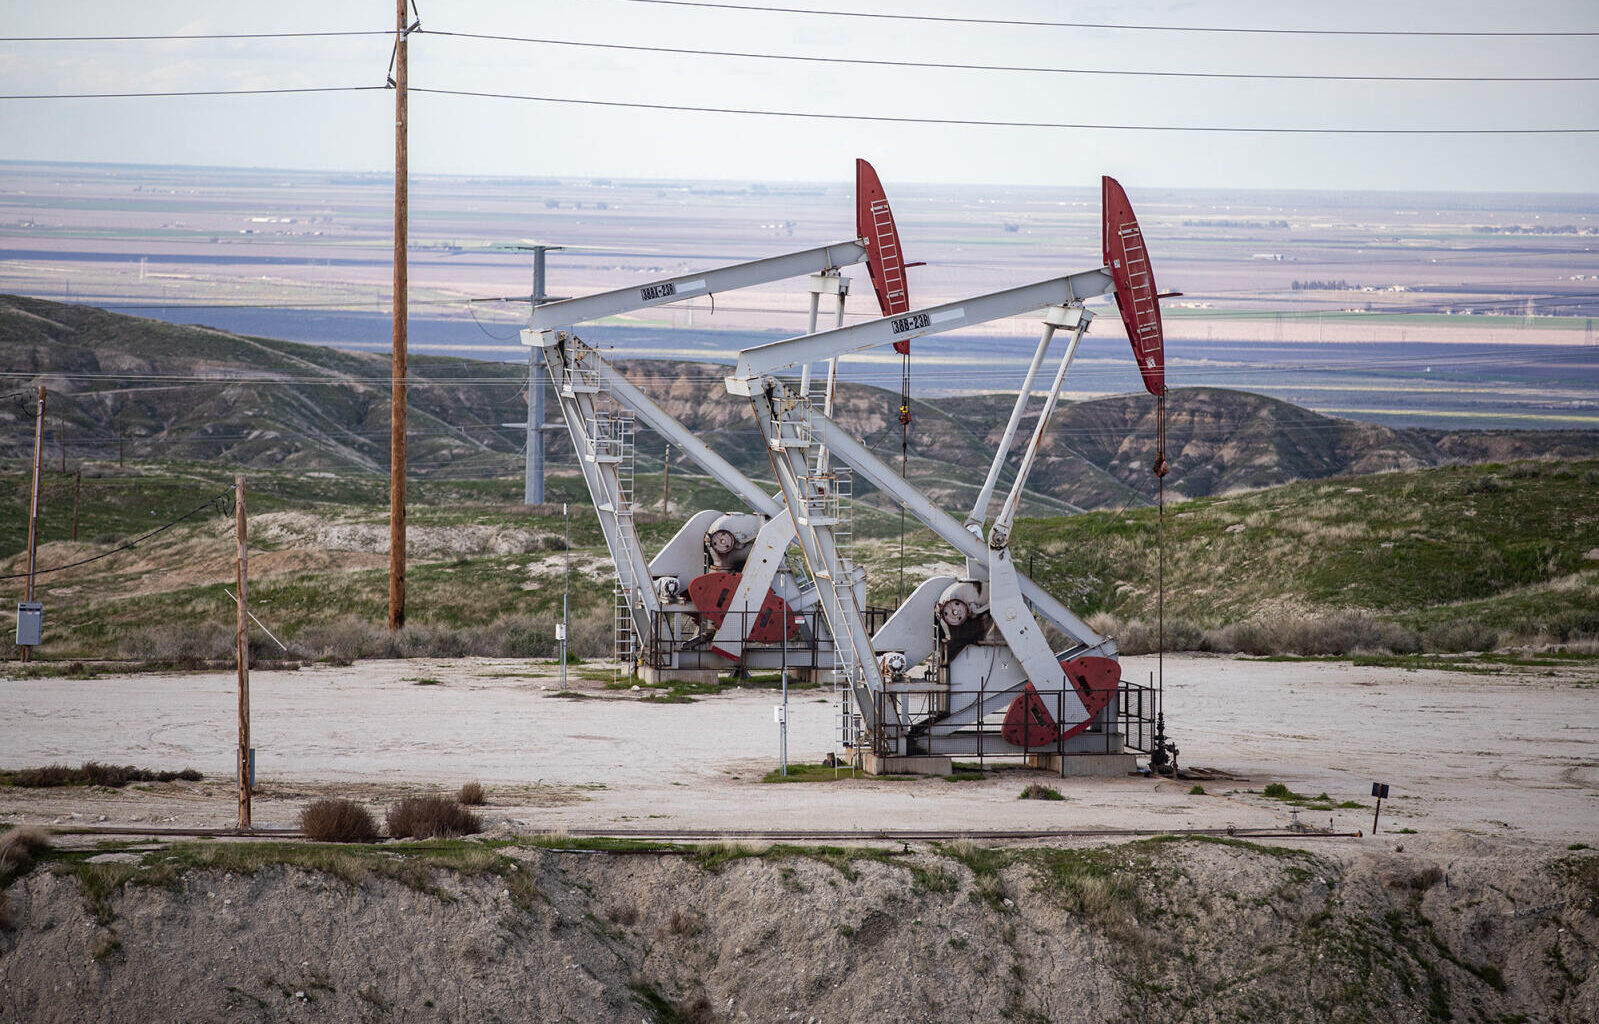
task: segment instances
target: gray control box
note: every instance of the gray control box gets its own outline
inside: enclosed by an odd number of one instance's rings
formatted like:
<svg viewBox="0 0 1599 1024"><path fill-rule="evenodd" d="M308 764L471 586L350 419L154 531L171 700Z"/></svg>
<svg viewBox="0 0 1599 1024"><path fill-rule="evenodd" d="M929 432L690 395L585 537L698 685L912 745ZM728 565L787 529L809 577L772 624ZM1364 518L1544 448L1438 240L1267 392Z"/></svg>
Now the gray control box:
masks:
<svg viewBox="0 0 1599 1024"><path fill-rule="evenodd" d="M17 621L16 642L17 646L39 646L42 642L42 602L19 602L17 608Z"/></svg>

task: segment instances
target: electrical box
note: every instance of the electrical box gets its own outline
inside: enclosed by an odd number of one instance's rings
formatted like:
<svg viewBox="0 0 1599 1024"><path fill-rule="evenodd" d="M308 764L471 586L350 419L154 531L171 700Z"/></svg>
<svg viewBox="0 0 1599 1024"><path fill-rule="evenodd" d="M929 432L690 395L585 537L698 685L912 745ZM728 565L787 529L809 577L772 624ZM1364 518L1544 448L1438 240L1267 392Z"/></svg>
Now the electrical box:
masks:
<svg viewBox="0 0 1599 1024"><path fill-rule="evenodd" d="M42 602L19 602L17 608L17 621L16 642L17 646L39 646L42 642Z"/></svg>

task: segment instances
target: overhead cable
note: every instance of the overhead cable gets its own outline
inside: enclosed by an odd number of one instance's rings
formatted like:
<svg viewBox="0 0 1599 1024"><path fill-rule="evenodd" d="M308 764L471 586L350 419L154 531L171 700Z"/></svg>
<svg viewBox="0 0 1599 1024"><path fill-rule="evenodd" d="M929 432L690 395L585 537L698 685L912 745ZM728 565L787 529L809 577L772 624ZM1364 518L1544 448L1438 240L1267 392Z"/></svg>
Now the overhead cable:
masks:
<svg viewBox="0 0 1599 1024"><path fill-rule="evenodd" d="M371 30L367 31L320 31L298 32L145 34L115 35L31 36L10 36L0 37L0 43L41 42L96 42L258 39L346 37L369 36L393 36L393 30Z"/></svg>
<svg viewBox="0 0 1599 1024"><path fill-rule="evenodd" d="M1131 131L1263 134L1352 135L1456 135L1475 136L1599 134L1599 127L1433 128L1369 128L1152 124L1138 125L1128 124L940 118L720 107L590 99L410 86L411 93L512 100L597 107L690 112L840 121L966 126Z"/></svg>
<svg viewBox="0 0 1599 1024"><path fill-rule="evenodd" d="M1229 26L1168 25L987 18L764 6L691 0L617 0L617 2L763 13L791 14L881 20L1030 27L1093 29L1127 31L1272 35L1519 38L1541 38L1599 36L1599 31L1477 30L1397 30L1375 29L1272 28Z"/></svg>
<svg viewBox="0 0 1599 1024"><path fill-rule="evenodd" d="M25 572L0 576L0 580L9 580L61 571L97 561L123 551L132 549L144 541L174 527L207 509L214 507L220 509L224 498L233 493L234 488L231 486L222 492L210 498L183 515L134 539L108 551L77 561L58 566L35 570L31 573Z"/></svg>
<svg viewBox="0 0 1599 1024"><path fill-rule="evenodd" d="M379 91L387 91L388 87L384 85L351 86L191 90L109 92L81 93L25 94L0 94L0 100L90 99L111 98L155 98L178 97L291 94Z"/></svg>
<svg viewBox="0 0 1599 1024"><path fill-rule="evenodd" d="M473 39L635 52L756 59L811 63L950 70L990 71L1077 75L1207 79L1383 82L1508 83L1537 82L1599 82L1599 76L1497 76L1294 74L1137 70L940 62L838 57L637 45L478 33L430 30L428 35Z"/></svg>

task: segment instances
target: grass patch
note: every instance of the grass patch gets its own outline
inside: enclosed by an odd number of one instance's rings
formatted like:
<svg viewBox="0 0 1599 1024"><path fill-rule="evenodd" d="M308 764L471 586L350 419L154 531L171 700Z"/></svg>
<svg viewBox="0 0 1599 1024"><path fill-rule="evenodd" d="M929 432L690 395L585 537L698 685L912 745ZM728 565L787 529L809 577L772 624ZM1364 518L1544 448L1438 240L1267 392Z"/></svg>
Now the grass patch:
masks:
<svg viewBox="0 0 1599 1024"><path fill-rule="evenodd" d="M860 861L891 862L891 855L885 850L869 847L850 847L823 845L804 845L780 843L764 846L730 842L702 844L695 848L691 856L694 862L707 871L715 873L740 860L755 858L770 862L801 858L819 861L832 867L847 879L853 880L859 876L853 866Z"/></svg>
<svg viewBox="0 0 1599 1024"><path fill-rule="evenodd" d="M867 774L856 768L845 766L835 766L818 763L792 763L788 764L788 775L782 775L779 769L775 769L762 777L761 782L769 783L831 782L849 779L867 778ZM895 778L880 776L876 778ZM911 778L909 775L900 778Z"/></svg>
<svg viewBox="0 0 1599 1024"><path fill-rule="evenodd" d="M1280 783L1267 784L1261 794L1265 797L1278 800L1298 808L1316 811L1324 811L1342 808L1347 809L1358 809L1364 806L1358 802L1354 801L1335 802L1325 791L1314 797L1294 792L1285 785Z"/></svg>
<svg viewBox="0 0 1599 1024"><path fill-rule="evenodd" d="M217 843L177 843L146 854L139 863L89 862L98 851L55 851L50 855L52 872L76 880L90 914L103 926L116 920L110 900L127 886L176 887L188 871L207 870L249 875L271 867L287 867L330 875L358 888L374 878L394 880L410 888L443 899L450 898L434 883L434 871L447 870L465 876L491 876L500 880L518 906L525 909L544 899L530 871L515 859L498 852L494 845L475 841L435 840L426 842L398 843L369 846L281 842Z"/></svg>
<svg viewBox="0 0 1599 1024"><path fill-rule="evenodd" d="M1063 801L1067 798L1054 788L1040 784L1034 783L1023 789L1017 799L1030 800Z"/></svg>
<svg viewBox="0 0 1599 1024"><path fill-rule="evenodd" d="M912 866L911 870L913 890L920 893L946 894L956 892L959 887L959 879L955 874L939 866L934 865L930 867Z"/></svg>

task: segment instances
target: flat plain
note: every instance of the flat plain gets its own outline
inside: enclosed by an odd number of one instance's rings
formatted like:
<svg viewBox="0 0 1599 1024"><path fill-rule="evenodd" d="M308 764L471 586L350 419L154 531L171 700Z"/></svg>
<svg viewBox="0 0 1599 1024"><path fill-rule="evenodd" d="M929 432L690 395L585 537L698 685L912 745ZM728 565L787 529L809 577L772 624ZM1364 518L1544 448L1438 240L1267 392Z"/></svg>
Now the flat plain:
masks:
<svg viewBox="0 0 1599 1024"><path fill-rule="evenodd" d="M1599 197L1588 195L1489 195L1180 191L1128 183L1163 287L1184 293L1165 304L1174 386L1242 387L1334 414L1400 425L1578 427L1599 423L1599 347L1593 344L1592 318L1599 305ZM79 302L243 333L380 351L389 347L390 207L385 176L294 172L0 163L0 291ZM843 169L838 182L771 185L744 182L422 178L412 180L411 331L414 351L523 361L515 332L526 320L531 241L566 246L550 256L549 291L574 295L854 237L852 191ZM1046 189L886 183L908 254L929 264L910 273L913 305L929 305L1099 265L1097 178ZM730 360L739 347L805 330L806 283L796 280L605 320L584 333L619 356ZM1014 388L1025 368L1038 326L1024 316L919 344L912 363L919 395ZM1073 397L1126 392L1139 387L1114 310L1103 311L1067 384ZM894 388L900 379L897 356L870 353L845 361L847 378ZM846 323L877 315L863 271L854 267Z"/></svg>

